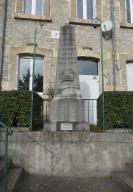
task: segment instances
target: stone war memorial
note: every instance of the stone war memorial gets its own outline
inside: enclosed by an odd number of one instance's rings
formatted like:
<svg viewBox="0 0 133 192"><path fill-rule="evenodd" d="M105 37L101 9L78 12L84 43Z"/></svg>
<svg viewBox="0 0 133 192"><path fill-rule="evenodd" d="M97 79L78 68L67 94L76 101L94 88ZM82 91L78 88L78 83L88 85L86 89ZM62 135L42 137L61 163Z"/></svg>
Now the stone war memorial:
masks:
<svg viewBox="0 0 133 192"><path fill-rule="evenodd" d="M68 130L70 131L75 130L79 130L83 131L84 130L89 131L89 124L85 123L84 120L84 103L80 92L79 77L77 63L76 45L75 38L75 34L74 27L68 24L62 27L61 26L59 44L58 55L58 59L56 69L56 73L54 89L55 90L54 97L50 104L50 122L47 128L48 128L49 131Z"/></svg>

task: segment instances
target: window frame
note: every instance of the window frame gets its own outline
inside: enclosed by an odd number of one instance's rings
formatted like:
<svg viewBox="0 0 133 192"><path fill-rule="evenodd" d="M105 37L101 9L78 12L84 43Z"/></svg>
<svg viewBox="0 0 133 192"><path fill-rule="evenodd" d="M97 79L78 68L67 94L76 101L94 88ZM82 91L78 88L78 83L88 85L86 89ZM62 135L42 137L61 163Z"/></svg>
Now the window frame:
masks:
<svg viewBox="0 0 133 192"><path fill-rule="evenodd" d="M17 64L16 71L17 69L16 76L16 80L17 90L19 90L19 86L20 72L20 60L25 58L30 59L30 73L29 86L29 90L27 91L32 91L32 83L33 71L34 57L33 55L25 54L20 54L22 55L17 55ZM41 94L44 92L45 84L44 78L45 76L45 70L44 57L39 55L38 54L35 58L35 59L39 59L43 61L43 80L42 91L37 92Z"/></svg>
<svg viewBox="0 0 133 192"><path fill-rule="evenodd" d="M24 13L24 0L16 0L15 3L15 8L14 19L32 20L45 21L52 22L52 19L50 15L50 0L42 0L43 5L42 9L43 9L42 13L43 11L42 15L28 14ZM37 3L37 0L36 1Z"/></svg>
<svg viewBox="0 0 133 192"><path fill-rule="evenodd" d="M95 62L97 66L96 65L97 70L96 68L97 73L95 74L83 74L86 75L95 76L99 76L99 60L95 58L89 57L77 57L77 62L80 60L84 61L88 61ZM78 75L84 75L82 74L78 73L80 74ZM78 67L79 67L79 66L78 65ZM78 70L79 70L79 69L78 68Z"/></svg>
<svg viewBox="0 0 133 192"><path fill-rule="evenodd" d="M31 0L32 3L31 8L31 13L27 13L25 12L26 2L28 0L23 0L22 11L24 14L28 14L36 16L43 16L45 7L45 6L44 2L46 1L41 0L42 2L42 7L41 14L40 15L36 14L37 10L37 1L39 0Z"/></svg>
<svg viewBox="0 0 133 192"><path fill-rule="evenodd" d="M84 25L93 26L99 26L100 24L100 22L102 18L102 0L95 0L94 10L95 10L94 12L95 14L93 19L85 19L77 17L77 13L76 12L77 8L76 1L78 0L71 0L70 8L70 12L69 23L72 24Z"/></svg>
<svg viewBox="0 0 133 192"><path fill-rule="evenodd" d="M131 23L130 24L127 20L127 13L126 4L126 0L120 0L120 28L128 28L133 29L133 22Z"/></svg>
<svg viewBox="0 0 133 192"><path fill-rule="evenodd" d="M129 7L130 17L128 22L128 15L127 4L127 0L125 0L125 10L126 22L130 24L133 24L133 0L128 0L129 2Z"/></svg>
<svg viewBox="0 0 133 192"><path fill-rule="evenodd" d="M76 17L81 18L87 20L95 19L96 17L96 0L92 0L92 8L91 6L92 12L92 16L93 14L92 18L88 18L87 13L87 0L82 0L83 2L83 11L82 9L83 13L83 17L78 17L78 9L77 0L76 1Z"/></svg>

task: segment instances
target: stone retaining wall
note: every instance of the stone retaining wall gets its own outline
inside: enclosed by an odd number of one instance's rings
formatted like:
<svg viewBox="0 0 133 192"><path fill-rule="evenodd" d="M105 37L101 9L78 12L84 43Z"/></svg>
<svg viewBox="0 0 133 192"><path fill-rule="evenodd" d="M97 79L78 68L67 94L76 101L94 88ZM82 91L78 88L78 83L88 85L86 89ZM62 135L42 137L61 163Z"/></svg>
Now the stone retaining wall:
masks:
<svg viewBox="0 0 133 192"><path fill-rule="evenodd" d="M28 132L14 132L12 136L9 136L9 155L15 163L19 164L25 168L25 170L31 173L39 174L49 176L60 176L83 177L98 177L111 175L110 174L112 170L119 170L124 169L125 162L133 162L133 133L100 133L78 132L57 132L53 133L49 132ZM0 150L3 155L4 153L4 141L3 139L4 133L0 133Z"/></svg>

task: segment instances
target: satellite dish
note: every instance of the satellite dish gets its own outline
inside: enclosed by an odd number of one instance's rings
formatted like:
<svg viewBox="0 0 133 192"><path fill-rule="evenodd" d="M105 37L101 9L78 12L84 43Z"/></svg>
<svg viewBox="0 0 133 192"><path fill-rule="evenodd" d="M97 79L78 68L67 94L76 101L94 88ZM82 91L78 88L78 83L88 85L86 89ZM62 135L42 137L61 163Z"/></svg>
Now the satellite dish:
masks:
<svg viewBox="0 0 133 192"><path fill-rule="evenodd" d="M111 20L108 20L104 21L101 25L102 35L103 33L104 38L108 40L112 38L112 32L113 24Z"/></svg>
<svg viewBox="0 0 133 192"><path fill-rule="evenodd" d="M102 32L108 32L112 30L113 25L111 20L107 20L105 21L101 24L101 28Z"/></svg>

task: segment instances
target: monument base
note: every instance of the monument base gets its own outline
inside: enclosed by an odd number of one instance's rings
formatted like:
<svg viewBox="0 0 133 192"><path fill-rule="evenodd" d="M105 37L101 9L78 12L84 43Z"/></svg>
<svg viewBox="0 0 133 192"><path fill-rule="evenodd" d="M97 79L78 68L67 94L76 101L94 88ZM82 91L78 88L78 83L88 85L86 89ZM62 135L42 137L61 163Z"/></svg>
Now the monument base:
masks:
<svg viewBox="0 0 133 192"><path fill-rule="evenodd" d="M90 130L90 125L88 123L82 122L77 122L79 123L75 122L48 122L44 124L44 130L51 131L51 132L60 131L85 131L89 132Z"/></svg>
<svg viewBox="0 0 133 192"><path fill-rule="evenodd" d="M84 105L83 100L82 98L66 97L54 97L50 104L50 122L63 122L61 123L70 122L83 122L84 120Z"/></svg>

